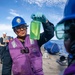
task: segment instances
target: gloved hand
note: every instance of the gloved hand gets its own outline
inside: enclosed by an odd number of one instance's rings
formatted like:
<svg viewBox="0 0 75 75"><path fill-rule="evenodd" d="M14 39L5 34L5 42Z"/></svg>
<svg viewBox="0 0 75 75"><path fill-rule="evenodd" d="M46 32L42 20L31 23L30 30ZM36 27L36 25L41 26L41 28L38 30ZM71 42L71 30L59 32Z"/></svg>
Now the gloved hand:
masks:
<svg viewBox="0 0 75 75"><path fill-rule="evenodd" d="M35 13L37 14L32 14L31 17L33 20L39 21L43 23L46 23L47 19L46 18L43 14L39 13Z"/></svg>

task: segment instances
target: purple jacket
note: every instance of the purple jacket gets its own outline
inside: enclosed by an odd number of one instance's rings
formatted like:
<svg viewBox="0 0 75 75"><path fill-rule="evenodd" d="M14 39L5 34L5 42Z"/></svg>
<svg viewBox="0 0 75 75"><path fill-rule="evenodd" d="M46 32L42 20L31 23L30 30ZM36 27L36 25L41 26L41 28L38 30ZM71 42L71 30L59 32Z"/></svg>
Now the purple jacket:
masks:
<svg viewBox="0 0 75 75"><path fill-rule="evenodd" d="M39 47L36 40L30 40L29 36L26 36L24 46L23 46L21 42L16 38L9 43L9 51L13 62L12 67L13 75L45 75L43 74L42 63L42 55L40 51ZM26 47L29 49L29 53L20 52L22 51L20 50L25 50L25 46Z"/></svg>
<svg viewBox="0 0 75 75"><path fill-rule="evenodd" d="M71 65L67 68L66 69L64 73L64 75L75 75L75 63Z"/></svg>

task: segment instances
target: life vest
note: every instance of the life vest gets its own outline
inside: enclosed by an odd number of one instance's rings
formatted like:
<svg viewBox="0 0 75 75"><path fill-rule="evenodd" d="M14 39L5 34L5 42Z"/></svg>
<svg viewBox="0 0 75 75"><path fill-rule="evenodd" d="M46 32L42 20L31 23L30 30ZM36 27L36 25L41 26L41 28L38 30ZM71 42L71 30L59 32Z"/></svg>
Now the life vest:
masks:
<svg viewBox="0 0 75 75"><path fill-rule="evenodd" d="M43 75L42 66L42 55L40 51L40 49L36 40L30 40L29 36L26 36L24 46L23 45L20 41L16 38L9 42L9 50L13 63L12 62L12 67L13 75L38 75L36 74L40 75ZM23 50L27 49L26 48L30 51L27 52L21 50Z"/></svg>

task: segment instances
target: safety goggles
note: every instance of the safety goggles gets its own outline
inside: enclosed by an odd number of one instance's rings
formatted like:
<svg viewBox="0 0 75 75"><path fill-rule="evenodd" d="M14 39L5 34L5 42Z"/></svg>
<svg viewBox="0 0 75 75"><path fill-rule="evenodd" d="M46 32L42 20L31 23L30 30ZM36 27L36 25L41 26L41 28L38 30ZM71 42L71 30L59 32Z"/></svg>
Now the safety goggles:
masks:
<svg viewBox="0 0 75 75"><path fill-rule="evenodd" d="M55 30L56 35L57 39L65 39L65 40L71 37L71 35L72 37L74 33L75 35L75 20L71 20L69 21L68 21L64 23L56 25Z"/></svg>
<svg viewBox="0 0 75 75"><path fill-rule="evenodd" d="M19 31L23 30L27 30L27 27L24 25L19 25L21 26L16 26L14 29L14 30L19 32Z"/></svg>
<svg viewBox="0 0 75 75"><path fill-rule="evenodd" d="M63 24L59 25L60 24L56 25L55 30L56 35L57 39L64 39L64 25Z"/></svg>

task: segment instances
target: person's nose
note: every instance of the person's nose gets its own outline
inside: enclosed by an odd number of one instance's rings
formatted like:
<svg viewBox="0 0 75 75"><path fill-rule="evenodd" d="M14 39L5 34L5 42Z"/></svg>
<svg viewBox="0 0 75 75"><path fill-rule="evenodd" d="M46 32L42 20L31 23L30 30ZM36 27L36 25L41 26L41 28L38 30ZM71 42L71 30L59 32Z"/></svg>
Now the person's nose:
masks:
<svg viewBox="0 0 75 75"><path fill-rule="evenodd" d="M24 28L20 28L20 30L24 30Z"/></svg>

